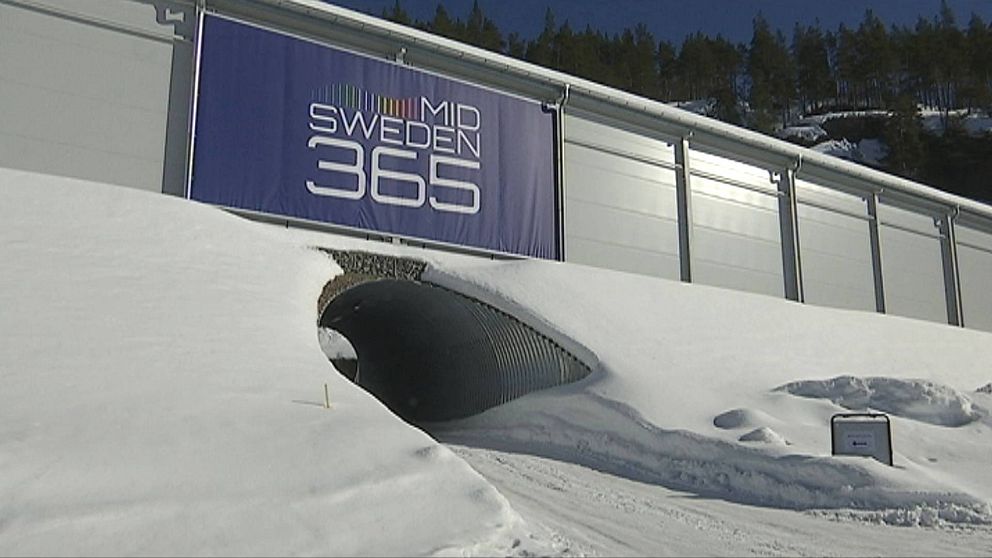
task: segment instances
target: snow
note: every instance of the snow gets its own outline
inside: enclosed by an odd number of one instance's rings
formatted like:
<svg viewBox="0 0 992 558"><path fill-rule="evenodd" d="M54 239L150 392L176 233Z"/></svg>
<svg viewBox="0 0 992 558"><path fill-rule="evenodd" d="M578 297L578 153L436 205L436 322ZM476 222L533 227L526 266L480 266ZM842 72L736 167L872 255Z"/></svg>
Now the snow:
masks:
<svg viewBox="0 0 992 558"><path fill-rule="evenodd" d="M768 427L763 426L742 435L737 439L742 442L757 442L784 445L791 445L787 440L775 431Z"/></svg>
<svg viewBox="0 0 992 558"><path fill-rule="evenodd" d="M849 160L856 161L860 160L860 154L858 153L856 143L851 142L845 138L838 140L829 140L813 146L812 149L818 152L837 157Z"/></svg>
<svg viewBox="0 0 992 558"><path fill-rule="evenodd" d="M857 162L878 166L888 154L888 148L881 140L873 138L865 138L858 142L852 142L845 138L838 140L828 140L812 146L813 150L829 155Z"/></svg>
<svg viewBox="0 0 992 558"><path fill-rule="evenodd" d="M924 128L932 134L943 135L945 128L945 119L949 117L960 121L966 133L973 136L982 136L992 133L992 115L981 112L970 112L964 109L948 111L946 115L943 111L928 109L921 109L921 117Z"/></svg>
<svg viewBox="0 0 992 558"><path fill-rule="evenodd" d="M958 556L988 554L992 540L974 529L910 529L834 516L741 505L687 494L582 467L563 461L486 449L452 446L456 453L470 462L503 492L521 514L528 517L542 516L546 521L537 527L537 534L552 540L556 551L563 555L656 556Z"/></svg>
<svg viewBox="0 0 992 558"><path fill-rule="evenodd" d="M887 117L888 117L890 112L883 110L857 110L855 111L841 111L812 115L808 115L799 120L797 124L808 125L817 125L821 126L829 120L849 118Z"/></svg>
<svg viewBox="0 0 992 558"><path fill-rule="evenodd" d="M990 334L901 318L799 305L778 299L566 264L534 261L500 262L252 223L200 204L104 185L0 169L0 222L0 451L0 554L273 554L372 555L801 554L986 555L992 552L991 395L975 389L992 381ZM434 438L396 418L374 398L336 373L324 352L346 357L347 344L317 331L316 301L325 282L341 271L315 245L418 257L429 262L426 279L500 307L559 342L595 369L584 381L532 394L462 421L425 426ZM829 418L851 406L891 412L895 468L863 457L830 457ZM323 408L323 385L328 384L332 408Z"/></svg>
<svg viewBox="0 0 992 558"><path fill-rule="evenodd" d="M988 416L988 411L979 407L965 395L950 387L930 381L908 380L896 378L863 378L842 376L828 380L808 380L789 383L778 389L802 397L827 399L847 409L857 411L881 411L931 424L956 427L965 425Z"/></svg>
<svg viewBox="0 0 992 558"><path fill-rule="evenodd" d="M727 411L716 416L713 420L713 425L718 428L725 429L732 429L746 427L752 427L756 425L766 423L772 420L770 416L760 411L739 408Z"/></svg>
<svg viewBox="0 0 992 558"><path fill-rule="evenodd" d="M317 328L318 341L324 354L331 359L356 359L357 356L353 347L347 338L336 331L328 328Z"/></svg>
<svg viewBox="0 0 992 558"><path fill-rule="evenodd" d="M893 416L897 469L868 462L829 457L829 416L846 409L831 402L796 397L775 388L794 380L837 377L837 371L870 370L877 376L929 380L968 390L987 381L988 334L899 318L796 305L764 297L590 269L579 272L573 266L520 262L430 269L431 279L493 302L539 315L530 322L539 328L556 323L563 337L581 342L600 359L600 370L584 382L558 390L533 394L447 428L447 440L481 439L494 446L559 458L677 489L743 503L798 509L820 508L882 510L928 509L941 514L942 521L988 524L992 519L988 468L992 449L978 441L990 435L988 423L954 430ZM714 418L730 409L748 409L753 417L770 417L754 427L769 427L791 443L786 450L775 447L756 449L736 443L740 433L714 427ZM955 462L935 465L927 457L955 454ZM933 402L921 397L917 403L924 407Z"/></svg>
<svg viewBox="0 0 992 558"><path fill-rule="evenodd" d="M713 111L715 101L712 99L706 98L708 99L700 99L684 101L675 101L668 104L670 105L696 114L705 115L710 115Z"/></svg>
<svg viewBox="0 0 992 558"><path fill-rule="evenodd" d="M800 140L805 143L809 144L813 144L824 138L830 136L820 125L816 124L810 125L800 125L788 126L775 133L779 138L786 139Z"/></svg>
<svg viewBox="0 0 992 558"><path fill-rule="evenodd" d="M0 427L0 554L196 555L509 553L520 520L502 496L461 460L420 431L403 424L375 400L334 372L317 343L316 302L325 281L339 271L327 258L275 228L259 226L207 207L158 195L78 181L0 170L0 221L5 225L0 241ZM323 383L329 384L332 409L323 409Z"/></svg>

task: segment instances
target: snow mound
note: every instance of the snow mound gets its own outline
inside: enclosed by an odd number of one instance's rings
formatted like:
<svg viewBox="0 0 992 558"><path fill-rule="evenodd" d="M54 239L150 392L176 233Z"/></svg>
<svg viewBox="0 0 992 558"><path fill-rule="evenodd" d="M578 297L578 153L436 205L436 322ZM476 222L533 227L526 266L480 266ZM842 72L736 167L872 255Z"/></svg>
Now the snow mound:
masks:
<svg viewBox="0 0 992 558"><path fill-rule="evenodd" d="M935 425L956 427L966 425L978 420L987 414L984 409L977 407L967 396L948 386L931 381L878 377L861 378L853 376L842 376L827 380L804 380L790 383L775 389L801 397L827 399L844 408L857 411L873 409Z"/></svg>
<svg viewBox="0 0 992 558"><path fill-rule="evenodd" d="M744 408L737 408L725 412L713 418L713 423L715 427L723 429L733 429L745 427L752 427L767 422L769 419L768 415L760 411Z"/></svg>
<svg viewBox="0 0 992 558"><path fill-rule="evenodd" d="M291 231L249 222L204 205L124 188L0 168L0 223L0 425L0 556L41 555L506 555L528 529L506 499L456 455L399 419L333 369L318 345L316 304L325 283L341 269ZM543 554L547 551L528 537L526 551ZM324 386L329 387L332 409L323 409Z"/></svg>
<svg viewBox="0 0 992 558"><path fill-rule="evenodd" d="M811 148L818 152L837 157L850 160L859 160L858 156L857 145L844 138L840 140L831 140L820 143Z"/></svg>
<svg viewBox="0 0 992 558"><path fill-rule="evenodd" d="M873 165L880 165L882 160L888 155L888 148L881 140L865 138L859 142L852 142L845 138L838 140L828 140L812 146L812 150L828 155L861 163Z"/></svg>
<svg viewBox="0 0 992 558"><path fill-rule="evenodd" d="M818 124L802 125L790 126L782 129L775 134L782 139L787 139L798 140L807 144L814 144L830 135Z"/></svg>
<svg viewBox="0 0 992 558"><path fill-rule="evenodd" d="M715 104L713 99L696 99L698 100L682 101L677 101L669 103L668 105L697 114L704 115L704 116L709 115L713 112L714 104Z"/></svg>
<svg viewBox="0 0 992 558"><path fill-rule="evenodd" d="M773 444L778 445L790 445L788 441L781 435L769 427L761 427L744 434L737 439L742 442L756 442Z"/></svg>

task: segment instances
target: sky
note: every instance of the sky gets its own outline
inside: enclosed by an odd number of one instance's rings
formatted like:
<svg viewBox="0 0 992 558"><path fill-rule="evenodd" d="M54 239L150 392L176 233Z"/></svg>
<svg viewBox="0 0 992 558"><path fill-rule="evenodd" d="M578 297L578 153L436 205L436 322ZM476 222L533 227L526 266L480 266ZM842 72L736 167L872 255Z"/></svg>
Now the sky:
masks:
<svg viewBox="0 0 992 558"><path fill-rule="evenodd" d="M779 28L789 36L796 23L812 24L818 19L826 29L836 29L840 23L857 27L868 8L889 25L914 25L919 17L932 18L939 12L940 0L833 0L826 2L819 0L614 0L607 2L600 0L478 0L483 11L496 22L504 34L517 30L524 38L534 38L543 26L545 8L552 7L559 24L567 20L574 29L584 29L587 24L597 29L615 33L644 21L656 38L681 43L685 36L699 31L712 36L720 34L734 42L749 42L751 35L753 18L761 11L774 28ZM979 15L987 22L992 21L992 0L948 0L961 26L966 25L973 12ZM331 0L334 4L380 16L384 7L391 7L395 0ZM429 19L433 14L439 0L401 0L401 4L415 19ZM465 19L474 0L443 0L443 4L454 16Z"/></svg>

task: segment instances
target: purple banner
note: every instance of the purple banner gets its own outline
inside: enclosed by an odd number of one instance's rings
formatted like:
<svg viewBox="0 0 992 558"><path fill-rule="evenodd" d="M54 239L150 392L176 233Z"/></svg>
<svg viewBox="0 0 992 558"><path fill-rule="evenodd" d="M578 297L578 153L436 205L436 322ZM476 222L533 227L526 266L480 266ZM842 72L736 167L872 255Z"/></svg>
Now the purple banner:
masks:
<svg viewBox="0 0 992 558"><path fill-rule="evenodd" d="M342 51L208 14L204 17L190 198L218 205L551 260L557 257L553 144L554 116L537 103L388 62Z"/></svg>

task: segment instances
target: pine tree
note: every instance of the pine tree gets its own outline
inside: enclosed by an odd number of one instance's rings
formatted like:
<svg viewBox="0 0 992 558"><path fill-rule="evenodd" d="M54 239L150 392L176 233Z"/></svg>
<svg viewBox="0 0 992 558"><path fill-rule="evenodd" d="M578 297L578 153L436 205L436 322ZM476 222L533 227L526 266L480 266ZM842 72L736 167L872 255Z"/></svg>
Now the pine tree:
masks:
<svg viewBox="0 0 992 558"><path fill-rule="evenodd" d="M435 11L435 15L432 21L428 23L427 30L433 33L450 39L459 40L463 40L463 27L460 21L454 20L450 17L443 5L439 3Z"/></svg>
<svg viewBox="0 0 992 558"><path fill-rule="evenodd" d="M817 22L816 26L808 27L802 26L797 24L794 30L792 48L792 54L796 62L797 74L797 88L804 112L812 112L823 107L826 101L834 92L833 79L831 73L828 42Z"/></svg>
<svg viewBox="0 0 992 558"><path fill-rule="evenodd" d="M774 127L775 113L780 112L783 125L788 121L791 112L790 103L794 96L795 71L792 58L785 44L785 39L781 32L773 34L765 18L759 13L753 24L754 30L747 61L747 70L751 80L751 89L749 99L756 118L754 124L758 129L768 132Z"/></svg>
<svg viewBox="0 0 992 558"><path fill-rule="evenodd" d="M554 52L554 38L557 33L555 18L552 8L548 7L545 13L545 18L544 28L536 40L529 42L526 51L525 58L529 61L550 68L555 68L557 63L556 56Z"/></svg>
<svg viewBox="0 0 992 558"><path fill-rule="evenodd" d="M659 99L666 101L672 101L675 97L675 85L678 80L677 71L677 53L676 48L670 41L660 41L656 50L656 64L658 69L659 79Z"/></svg>
<svg viewBox="0 0 992 558"><path fill-rule="evenodd" d="M977 14L973 14L969 24L966 40L967 44L968 72L968 87L967 94L969 98L968 107L992 110L992 31Z"/></svg>
<svg viewBox="0 0 992 558"><path fill-rule="evenodd" d="M866 108L879 108L883 106L883 100L892 94L898 60L891 40L882 21L870 9L866 11L865 17L854 37L854 48L857 67L855 71L856 75L861 81L860 88L864 94Z"/></svg>
<svg viewBox="0 0 992 558"><path fill-rule="evenodd" d="M395 0L393 7L390 9L383 9L382 18L390 21L404 25L411 26L413 23L408 13L401 7L400 0Z"/></svg>
<svg viewBox="0 0 992 558"><path fill-rule="evenodd" d="M890 151L883 162L890 171L908 178L918 178L922 171L925 153L922 140L923 128L916 103L913 97L908 95L900 95L894 100L892 112L885 125L883 132L883 138Z"/></svg>
<svg viewBox="0 0 992 558"><path fill-rule="evenodd" d="M632 35L633 41L630 56L627 60L630 69L631 91L646 97L658 98L658 73L656 61L655 41L653 36L644 23L638 23L635 27Z"/></svg>
<svg viewBox="0 0 992 558"><path fill-rule="evenodd" d="M947 125L950 110L957 106L956 94L965 74L966 63L964 35L958 27L954 14L946 0L942 0L940 12L937 22L935 48L934 56L941 62L936 66L938 79L938 92L940 105L943 110L943 124Z"/></svg>
<svg viewBox="0 0 992 558"><path fill-rule="evenodd" d="M500 33L497 26L493 21L486 17L479 5L478 0L474 0L473 5L465 25L465 40L470 44L496 52L502 52L504 44Z"/></svg>
<svg viewBox="0 0 992 558"><path fill-rule="evenodd" d="M716 72L716 62L707 39L700 31L686 37L682 44L678 58L677 68L683 86L678 96L685 100L696 100L708 96L712 82L712 77Z"/></svg>
<svg viewBox="0 0 992 558"><path fill-rule="evenodd" d="M526 54L527 44L526 40L522 39L518 32L512 32L508 35L507 42L507 54L515 58L524 59Z"/></svg>

